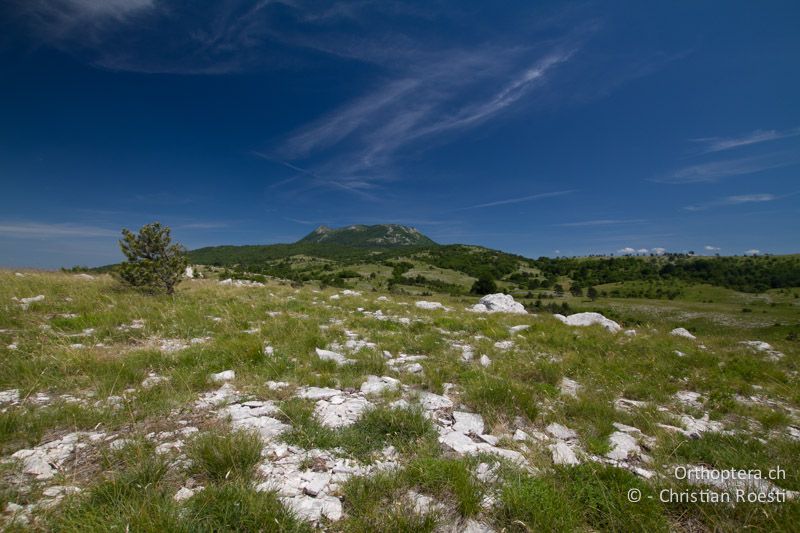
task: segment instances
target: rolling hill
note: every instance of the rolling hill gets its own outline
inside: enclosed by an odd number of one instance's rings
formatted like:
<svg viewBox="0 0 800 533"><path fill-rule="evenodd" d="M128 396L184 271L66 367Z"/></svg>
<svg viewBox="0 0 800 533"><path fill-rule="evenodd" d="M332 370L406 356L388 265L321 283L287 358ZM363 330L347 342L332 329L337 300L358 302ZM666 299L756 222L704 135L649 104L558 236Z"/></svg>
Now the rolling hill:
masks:
<svg viewBox="0 0 800 533"><path fill-rule="evenodd" d="M223 275L251 279L267 276L277 277L302 283L312 281L331 286L461 294L468 292L477 278L487 276L497 280L500 289L511 292L586 290L590 287L612 284L614 292L621 295L646 295L657 298L672 298L681 293L678 284L706 284L751 293L772 289L800 286L800 256L728 257L699 257L683 254L637 257L529 258L483 247L459 244L440 245L410 226L389 225L355 225L335 229L321 226L295 243L285 244L207 247L188 252L192 264L223 268Z"/></svg>

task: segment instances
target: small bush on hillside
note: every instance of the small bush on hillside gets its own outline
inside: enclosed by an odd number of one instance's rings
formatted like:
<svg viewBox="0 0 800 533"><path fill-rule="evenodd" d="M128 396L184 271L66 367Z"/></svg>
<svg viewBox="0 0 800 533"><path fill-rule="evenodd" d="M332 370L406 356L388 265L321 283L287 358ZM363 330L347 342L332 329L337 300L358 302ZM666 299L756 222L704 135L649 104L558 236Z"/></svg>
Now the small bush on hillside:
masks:
<svg viewBox="0 0 800 533"><path fill-rule="evenodd" d="M127 229L122 230L123 238L119 241L122 252L126 257L126 261L120 267L118 271L119 278L128 285L152 291L164 290L168 294L173 294L175 286L179 283L183 276L187 263L184 248L178 244L172 244L170 234L171 229L157 222L143 226L136 234Z"/></svg>
<svg viewBox="0 0 800 533"><path fill-rule="evenodd" d="M470 292L473 294L483 295L497 293L497 286L493 278L487 275L482 275L476 281L473 285Z"/></svg>

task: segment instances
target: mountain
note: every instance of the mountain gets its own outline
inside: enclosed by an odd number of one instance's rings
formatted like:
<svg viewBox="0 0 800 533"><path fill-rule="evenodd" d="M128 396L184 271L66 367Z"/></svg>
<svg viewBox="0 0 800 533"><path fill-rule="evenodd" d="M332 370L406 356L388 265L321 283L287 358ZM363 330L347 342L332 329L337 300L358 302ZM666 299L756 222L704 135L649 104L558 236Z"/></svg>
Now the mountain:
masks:
<svg viewBox="0 0 800 533"><path fill-rule="evenodd" d="M380 225L353 225L337 229L333 229L326 226L320 226L305 237L299 240L296 244L332 244L358 248L386 248L416 246L436 246L435 242L412 227L394 224L382 224Z"/></svg>
<svg viewBox="0 0 800 533"><path fill-rule="evenodd" d="M294 243L285 244L224 246L205 247L188 252L189 259L192 263L218 266L227 266L238 265L252 268L267 262L285 259L295 256L309 256L346 263L383 260L403 256L423 251L444 248L414 228L395 224L383 224L381 225L354 225L335 229L324 226L320 226L306 236Z"/></svg>

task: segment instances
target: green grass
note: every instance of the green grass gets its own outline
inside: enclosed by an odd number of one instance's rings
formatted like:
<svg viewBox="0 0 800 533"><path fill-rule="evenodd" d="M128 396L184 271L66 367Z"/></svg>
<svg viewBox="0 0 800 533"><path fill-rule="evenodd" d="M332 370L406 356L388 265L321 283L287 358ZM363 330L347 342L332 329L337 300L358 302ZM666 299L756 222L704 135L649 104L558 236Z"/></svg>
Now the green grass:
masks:
<svg viewBox="0 0 800 533"><path fill-rule="evenodd" d="M218 430L201 433L193 439L187 450L187 455L192 462L192 470L195 474L214 481L221 481L231 479L242 479L246 480L251 478L255 467L261 458L261 450L262 444L257 434L244 431L225 431Z"/></svg>
<svg viewBox="0 0 800 533"><path fill-rule="evenodd" d="M313 531L310 526L300 520L280 503L273 493L258 493L248 486L237 482L215 486L211 486L200 492L189 500L185 511L187 530L201 532L219 532L223 531L240 532L251 532L272 531L284 533L304 533Z"/></svg>
<svg viewBox="0 0 800 533"><path fill-rule="evenodd" d="M405 483L419 491L434 496L439 500L452 502L456 510L461 516L468 517L478 515L481 511L481 503L486 492L486 487L476 479L472 471L475 461L433 457L421 457L410 462L401 476Z"/></svg>
<svg viewBox="0 0 800 533"><path fill-rule="evenodd" d="M112 454L105 443L93 444L49 484L76 484L84 490L55 509L39 513L44 531L221 531L241 524L242 530L305 528L272 495L253 492L263 444L251 434L230 431L213 413L194 409L198 395L220 386L208 380L209 374L231 369L237 373L231 385L247 399L275 400L292 429L282 437L289 443L370 464L387 445L397 448L399 468L391 474L351 479L340 487L347 518L325 526L334 531L431 531L470 517L508 531L754 530L777 531L797 529L799 504L720 506L642 502L633 507L624 498L631 486L651 495L676 484L669 469L676 464L701 464L718 468L784 468L787 476L778 486L800 491L800 447L786 436L786 425L797 425L800 406L800 350L797 297L783 289L746 297L752 313L743 313L739 292L688 285L676 300L565 298L575 310L597 310L637 330L637 336L612 335L599 328L568 328L543 312L535 316L479 315L462 311L476 299L438 294L424 297L452 307L451 312L418 310L413 304L418 297L370 292L369 274L386 275L391 266L358 262L364 295L329 299L337 291L270 280L263 289L222 287L212 279L181 284L174 297L148 296L119 289L106 275L87 282L67 274L27 272L23 278L0 270L0 390L18 388L23 398L42 392L54 399L47 405L0 406L0 453L3 457L80 429L135 439L135 444ZM552 421L576 430L581 447L589 453L606 454L614 421L634 426L657 440L649 467L661 475L646 482L623 470L591 464L572 469L554 468L545 444L504 439L500 445L521 451L537 470L535 475L504 467L499 483L483 483L472 474L479 458L455 457L439 446L434 424L418 410L389 410L388 402L424 390L442 394L447 384L457 409L483 414L489 434L509 436L520 423L541 430ZM357 390L368 374L395 376L412 390L369 398L377 406L351 427L334 429L322 426L313 415L314 403L293 398L295 387L312 385ZM202 430L183 447L193 466L171 465L175 455L155 456L154 444L135 436L175 429L178 418ZM658 424L680 424L673 415L707 413L739 433L688 440L661 429ZM348 330L379 346L350 355L357 363L341 367L318 360L313 349L345 342ZM15 464L1 463L0 502L34 503L47 483L21 491ZM421 374L397 373L387 365L381 351L426 355ZM402 497L410 489L437 499L446 511L425 516L409 514ZM158 351L158 340L207 337L211 340L171 354ZM469 344L493 360L489 368L461 361L455 342ZM739 344L743 340L765 340L786 355L776 362ZM681 389L699 392L707 402L700 411L680 405L672 396ZM190 480L207 488L182 505L171 499ZM566 376L582 384L578 399L561 396L557 385ZM433 258L412 260L420 272L450 274ZM410 324L376 320L354 310L359 307L411 320ZM648 405L624 413L613 406L619 396L642 401ZM670 329L685 326L698 336L697 342L669 336ZM10 299L38 294L47 297L24 310ZM152 372L169 380L147 390L139 383ZM770 405L745 405L736 395L768 398ZM266 380L288 381L285 391L268 390ZM505 352L494 347L495 341L511 339L515 347ZM117 410L105 403L110 395L126 398ZM143 329L119 329L137 319L145 320ZM80 406L58 399L64 393L80 398ZM522 324L532 327L512 335L507 327ZM87 328L96 329L88 337L69 337ZM325 261L312 260L307 267L323 269ZM482 508L486 495L496 498L493 506ZM275 348L272 357L263 354L265 343ZM87 345L84 349L69 348L74 341Z"/></svg>
<svg viewBox="0 0 800 533"><path fill-rule="evenodd" d="M316 448L326 449L341 448L345 454L363 460L370 460L373 453L381 450L387 446L394 446L399 452L410 452L424 444L430 445L435 437L435 431L431 423L418 409L396 409L380 407L369 410L353 425L337 429L331 429L320 424L313 416L313 407L308 403L294 399L283 403L282 408L282 418L291 424L292 428L281 437L287 442L307 449Z"/></svg>
<svg viewBox="0 0 800 533"><path fill-rule="evenodd" d="M393 473L380 473L371 477L354 477L347 481L343 487L345 510L348 516L341 525L341 530L349 533L379 531L395 533L424 533L433 532L438 522L436 517L432 514L419 515L408 508L408 504L401 499L403 494L402 485Z"/></svg>

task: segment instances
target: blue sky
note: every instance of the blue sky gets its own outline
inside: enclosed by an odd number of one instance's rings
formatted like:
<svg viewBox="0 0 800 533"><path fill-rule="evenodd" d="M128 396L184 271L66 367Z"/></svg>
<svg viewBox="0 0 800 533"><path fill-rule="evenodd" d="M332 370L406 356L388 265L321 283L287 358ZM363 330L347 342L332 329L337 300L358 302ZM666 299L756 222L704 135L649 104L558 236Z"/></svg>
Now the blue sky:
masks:
<svg viewBox="0 0 800 533"><path fill-rule="evenodd" d="M726 254L799 252L800 195L800 5L796 2L513 2L354 0L336 3L289 0L186 2L175 0L13 0L0 6L0 265L46 267L105 264L121 259L115 243L120 229L158 220L172 226L174 237L189 247L295 241L319 224L398 223L413 225L441 243L475 243L535 257L660 250Z"/></svg>

